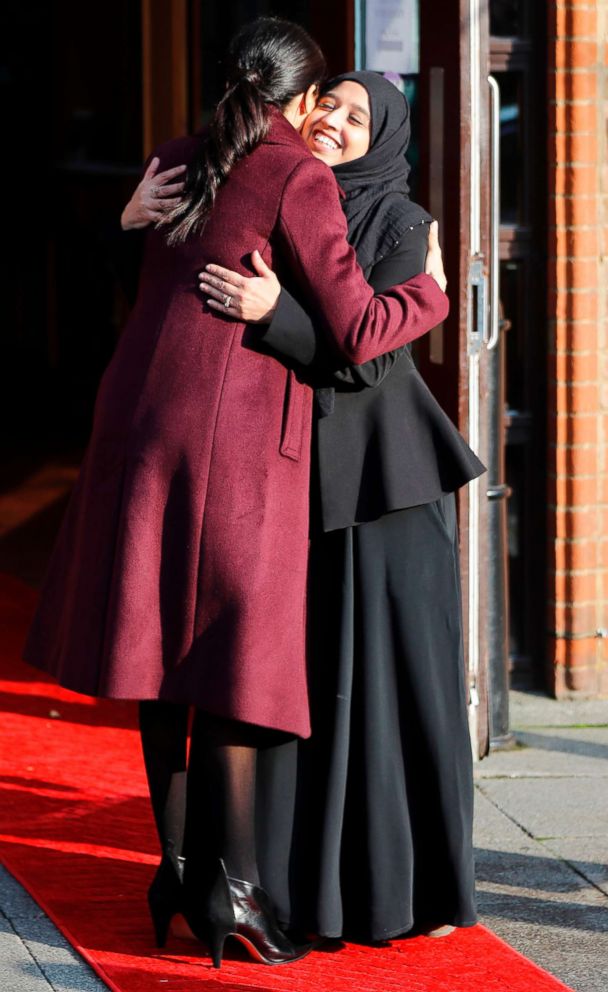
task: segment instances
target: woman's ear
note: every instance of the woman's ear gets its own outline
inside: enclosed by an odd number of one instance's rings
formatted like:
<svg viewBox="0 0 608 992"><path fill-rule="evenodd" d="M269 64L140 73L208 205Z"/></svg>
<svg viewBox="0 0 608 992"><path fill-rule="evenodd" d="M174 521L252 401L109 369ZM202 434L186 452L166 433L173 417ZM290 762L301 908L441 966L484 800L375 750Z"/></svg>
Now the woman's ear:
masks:
<svg viewBox="0 0 608 992"><path fill-rule="evenodd" d="M303 95L300 109L302 114L307 115L313 110L316 105L319 93L319 89L317 85L313 83Z"/></svg>

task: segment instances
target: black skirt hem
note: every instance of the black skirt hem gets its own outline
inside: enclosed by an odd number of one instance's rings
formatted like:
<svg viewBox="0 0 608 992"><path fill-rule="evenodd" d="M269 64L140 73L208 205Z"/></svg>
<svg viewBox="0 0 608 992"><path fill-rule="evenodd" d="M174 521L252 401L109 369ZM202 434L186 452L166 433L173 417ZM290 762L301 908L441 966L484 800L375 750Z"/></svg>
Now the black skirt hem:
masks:
<svg viewBox="0 0 608 992"><path fill-rule="evenodd" d="M413 921L406 925L379 935L370 934L365 938L352 936L348 934L345 936L343 931L328 932L299 923L281 921L281 926L287 929L294 929L310 931L325 939L346 940L352 940L357 943L372 944L407 936L416 925ZM473 927L479 922L478 918L460 922L450 919L446 919L441 924L433 923L429 926L453 926L458 929L465 929ZM417 932L416 936L422 934Z"/></svg>

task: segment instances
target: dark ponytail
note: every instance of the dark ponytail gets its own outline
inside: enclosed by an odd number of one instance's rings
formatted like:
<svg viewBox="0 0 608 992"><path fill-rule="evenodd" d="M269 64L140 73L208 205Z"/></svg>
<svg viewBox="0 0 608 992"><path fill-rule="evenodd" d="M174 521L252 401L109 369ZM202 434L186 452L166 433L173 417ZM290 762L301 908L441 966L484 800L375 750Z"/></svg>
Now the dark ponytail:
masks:
<svg viewBox="0 0 608 992"><path fill-rule="evenodd" d="M191 233L200 233L213 206L217 192L236 163L256 148L269 130L272 105L282 110L297 94L306 92L311 85L320 85L325 75L325 60L320 48L301 26L283 19L263 17L245 26L232 40L229 50L229 73L225 92L215 111L199 157L188 166L185 190L181 203L167 215L162 224L168 227L167 242L173 245L183 242Z"/></svg>

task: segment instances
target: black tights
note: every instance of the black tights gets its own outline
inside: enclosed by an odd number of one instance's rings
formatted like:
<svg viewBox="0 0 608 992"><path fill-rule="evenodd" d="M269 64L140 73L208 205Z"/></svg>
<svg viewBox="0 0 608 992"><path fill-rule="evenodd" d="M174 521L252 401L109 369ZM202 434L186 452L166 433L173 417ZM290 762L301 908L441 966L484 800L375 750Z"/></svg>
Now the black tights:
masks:
<svg viewBox="0 0 608 992"><path fill-rule="evenodd" d="M174 861L183 854L186 802L187 743L189 711L187 706L156 701L142 701L139 705L139 722L144 760L152 808L162 851Z"/></svg>
<svg viewBox="0 0 608 992"><path fill-rule="evenodd" d="M255 839L255 796L257 749L269 733L253 726L212 716L196 709L193 720L190 751L187 759L188 707L159 701L140 702L140 729L149 790L162 851L172 858L184 854L192 867L207 860L223 859L229 876L259 884Z"/></svg>

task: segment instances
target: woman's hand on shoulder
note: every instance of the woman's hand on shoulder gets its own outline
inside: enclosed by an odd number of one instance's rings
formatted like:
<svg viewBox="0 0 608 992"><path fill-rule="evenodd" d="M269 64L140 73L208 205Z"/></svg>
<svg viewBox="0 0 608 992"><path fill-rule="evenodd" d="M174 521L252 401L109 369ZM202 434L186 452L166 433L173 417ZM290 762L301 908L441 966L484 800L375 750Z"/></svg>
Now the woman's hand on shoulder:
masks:
<svg viewBox="0 0 608 992"><path fill-rule="evenodd" d="M447 280L444 269L441 249L438 236L438 221L433 221L430 226L429 230L427 251L425 263L425 273L431 275L439 285L444 293L447 285Z"/></svg>
<svg viewBox="0 0 608 992"><path fill-rule="evenodd" d="M251 256L253 266L258 276L246 277L226 268L213 264L207 265L204 272L199 273L200 289L207 297L207 303L212 308L245 323L270 323L276 309L281 290L279 281L274 273L263 260L259 251L255 250Z"/></svg>
<svg viewBox="0 0 608 992"><path fill-rule="evenodd" d="M123 230L140 229L163 220L167 212L178 205L185 185L184 181L171 182L185 173L186 165L180 165L158 173L160 162L159 157L153 157L142 179L121 215L121 226Z"/></svg>

